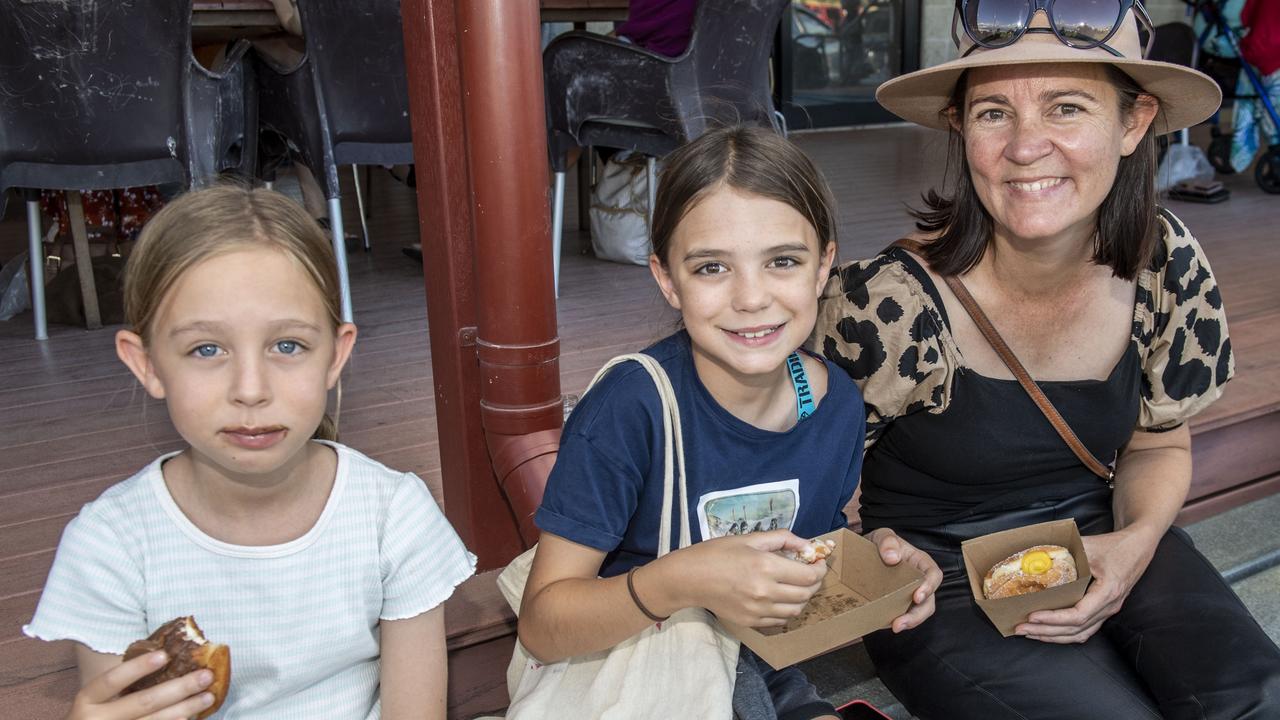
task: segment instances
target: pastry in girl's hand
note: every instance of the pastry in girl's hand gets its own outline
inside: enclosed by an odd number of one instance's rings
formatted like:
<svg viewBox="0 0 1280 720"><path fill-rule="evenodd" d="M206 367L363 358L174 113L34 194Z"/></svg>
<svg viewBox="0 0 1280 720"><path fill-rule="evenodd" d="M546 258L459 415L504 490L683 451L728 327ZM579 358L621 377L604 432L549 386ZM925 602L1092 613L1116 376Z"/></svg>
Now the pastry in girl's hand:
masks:
<svg viewBox="0 0 1280 720"><path fill-rule="evenodd" d="M214 702L197 716L195 720L202 720L217 711L225 699L230 680L230 658L228 646L209 642L203 635L192 616L178 617L164 624L146 639L133 642L126 650L124 657L126 661L156 650L164 650L170 658L169 663L158 671L144 677L126 688L125 694L139 691L203 668L208 668L215 678L206 690L214 695Z"/></svg>
<svg viewBox="0 0 1280 720"><path fill-rule="evenodd" d="M1074 581L1078 578L1075 560L1067 548L1057 545L1038 545L1019 552L994 565L986 574L983 581L983 593L988 600L1020 595L1066 584Z"/></svg>
<svg viewBox="0 0 1280 720"><path fill-rule="evenodd" d="M794 559L807 564L814 564L828 557L834 549L835 545L835 541L828 539L814 539L807 544L803 549L790 556Z"/></svg>

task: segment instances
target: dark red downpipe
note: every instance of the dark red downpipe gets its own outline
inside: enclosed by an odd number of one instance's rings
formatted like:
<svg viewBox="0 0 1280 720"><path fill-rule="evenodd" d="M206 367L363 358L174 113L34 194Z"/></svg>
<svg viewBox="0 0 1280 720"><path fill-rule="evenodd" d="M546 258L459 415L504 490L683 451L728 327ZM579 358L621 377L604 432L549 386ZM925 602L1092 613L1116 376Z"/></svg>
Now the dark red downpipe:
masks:
<svg viewBox="0 0 1280 720"><path fill-rule="evenodd" d="M559 378L559 352L551 256L548 166L540 47L539 0L464 0L457 5L474 222L478 332L477 344L481 377L481 416L494 472L514 511L526 544L534 542L538 533L530 521L554 459L563 417Z"/></svg>
<svg viewBox="0 0 1280 720"><path fill-rule="evenodd" d="M473 0L401 0L417 179L417 190L445 512L469 548L478 554L480 570L501 567L537 536L528 518L541 496L541 487L553 458L560 423L558 376L545 189L547 185L540 65L536 48L537 0L478 3ZM535 87L519 96L521 104L492 91L464 101L464 90L524 84L532 67ZM504 129L485 119L496 115L515 125L526 124L517 139L526 157L517 156ZM471 79L463 84L463 52L472 58L509 58L495 66L472 60ZM472 180L472 167L499 163L509 175L494 182L491 170ZM526 269L544 263L548 272L523 278ZM506 46L506 35L526 35L529 41ZM525 228L504 238L494 236L510 227ZM464 34L459 25L464 13L472 27ZM543 193L541 206L524 196ZM523 32L513 30L512 22L525 23ZM520 161L501 164L502 154Z"/></svg>

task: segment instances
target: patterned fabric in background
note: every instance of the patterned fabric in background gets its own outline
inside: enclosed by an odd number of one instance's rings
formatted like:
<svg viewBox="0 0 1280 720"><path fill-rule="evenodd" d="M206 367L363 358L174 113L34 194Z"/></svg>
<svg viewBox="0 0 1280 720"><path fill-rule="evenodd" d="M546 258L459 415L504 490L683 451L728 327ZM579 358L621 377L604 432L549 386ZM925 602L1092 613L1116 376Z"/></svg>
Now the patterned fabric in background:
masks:
<svg viewBox="0 0 1280 720"><path fill-rule="evenodd" d="M1233 134L1231 150L1231 163L1236 172L1244 172L1252 163L1260 148L1264 148L1273 143L1280 143L1280 139L1270 117L1242 69L1235 94L1240 98L1234 103ZM1262 78L1263 86L1274 107L1280 110L1280 69Z"/></svg>
<svg viewBox="0 0 1280 720"><path fill-rule="evenodd" d="M143 226L164 204L164 200L155 185L111 190L91 190L81 191L84 214L90 240L102 239L106 230L113 230L118 240L131 240L135 238ZM45 214L57 221L59 233L65 237L70 237L71 229L66 193L59 190L42 190L40 201L41 208Z"/></svg>

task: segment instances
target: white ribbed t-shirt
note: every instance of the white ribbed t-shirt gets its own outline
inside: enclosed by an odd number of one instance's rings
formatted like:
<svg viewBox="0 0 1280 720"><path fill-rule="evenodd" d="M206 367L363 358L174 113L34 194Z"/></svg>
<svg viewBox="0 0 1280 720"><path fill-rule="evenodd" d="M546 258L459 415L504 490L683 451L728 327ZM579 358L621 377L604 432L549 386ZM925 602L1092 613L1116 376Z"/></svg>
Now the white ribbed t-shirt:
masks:
<svg viewBox="0 0 1280 720"><path fill-rule="evenodd" d="M101 653L122 654L129 644L148 635L173 617L192 615L211 641L230 645L232 676L228 698L216 718L328 718L357 720L379 717L379 621L411 618L438 606L474 571L475 563L419 478L390 469L343 445L330 444L338 453L336 478L328 501L315 525L300 538L274 546L235 546L207 536L183 514L168 491L160 471L167 454L85 506L65 530L33 620L23 628L26 635L45 640L71 639Z"/></svg>

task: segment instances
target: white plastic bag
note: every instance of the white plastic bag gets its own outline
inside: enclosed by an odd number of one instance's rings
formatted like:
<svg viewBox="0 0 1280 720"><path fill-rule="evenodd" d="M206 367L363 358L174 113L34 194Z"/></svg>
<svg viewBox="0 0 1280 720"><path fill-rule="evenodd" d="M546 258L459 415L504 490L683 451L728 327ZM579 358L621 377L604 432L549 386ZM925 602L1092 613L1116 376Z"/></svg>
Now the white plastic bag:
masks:
<svg viewBox="0 0 1280 720"><path fill-rule="evenodd" d="M30 307L30 301L27 277L27 265L28 253L24 251L5 264L0 270L0 321L5 321L26 310Z"/></svg>
<svg viewBox="0 0 1280 720"><path fill-rule="evenodd" d="M1170 146L1159 166L1157 174L1157 190L1164 193L1182 180L1196 180L1211 181L1214 175L1214 168L1199 147L1187 144L1175 143Z"/></svg>
<svg viewBox="0 0 1280 720"><path fill-rule="evenodd" d="M589 211L591 236L594 253L598 258L628 264L647 265L651 249L647 219L649 194L646 157L638 155L623 157L619 153L606 163L593 191Z"/></svg>

